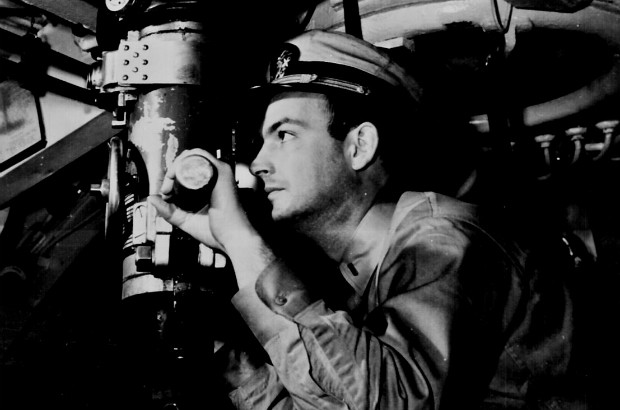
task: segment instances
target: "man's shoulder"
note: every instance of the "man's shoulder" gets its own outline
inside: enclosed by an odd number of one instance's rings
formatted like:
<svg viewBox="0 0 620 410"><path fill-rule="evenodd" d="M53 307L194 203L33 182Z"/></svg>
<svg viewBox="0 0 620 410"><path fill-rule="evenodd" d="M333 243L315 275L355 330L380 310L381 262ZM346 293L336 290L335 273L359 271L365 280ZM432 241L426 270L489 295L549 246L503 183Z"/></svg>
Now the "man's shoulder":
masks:
<svg viewBox="0 0 620 410"><path fill-rule="evenodd" d="M521 238L507 216L500 207L483 206L463 201L443 194L432 192L415 192L409 191L403 193L398 201L391 223L392 240L402 242L402 238L409 237L408 241L423 240L427 237L441 236L454 238L455 243L461 243L463 248L469 248L471 241L475 241L478 247L482 246L491 249L500 250L502 254L518 255L518 260L523 257Z"/></svg>
<svg viewBox="0 0 620 410"><path fill-rule="evenodd" d="M396 205L395 220L399 218L415 219L436 218L443 218L466 221L476 224L479 219L479 210L477 206L446 195L434 192L425 192L407 191L402 193Z"/></svg>
<svg viewBox="0 0 620 410"><path fill-rule="evenodd" d="M416 244L429 243L452 243L454 249L463 249L467 247L471 239L484 230L479 223L475 206L441 194L432 192L422 192L406 191L401 194L397 201L390 223L389 236L389 248L392 253L401 248L410 248Z"/></svg>

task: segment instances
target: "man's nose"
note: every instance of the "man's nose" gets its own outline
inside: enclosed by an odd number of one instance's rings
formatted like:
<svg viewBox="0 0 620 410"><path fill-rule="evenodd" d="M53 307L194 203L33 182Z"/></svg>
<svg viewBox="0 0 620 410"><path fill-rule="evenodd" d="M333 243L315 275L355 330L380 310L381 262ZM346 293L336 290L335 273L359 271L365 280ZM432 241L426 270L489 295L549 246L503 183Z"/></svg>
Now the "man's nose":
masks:
<svg viewBox="0 0 620 410"><path fill-rule="evenodd" d="M271 161L269 160L269 156L267 152L266 145L268 144L263 144L263 145L254 159L250 165L250 171L254 176L259 177L269 174L273 172L272 167Z"/></svg>

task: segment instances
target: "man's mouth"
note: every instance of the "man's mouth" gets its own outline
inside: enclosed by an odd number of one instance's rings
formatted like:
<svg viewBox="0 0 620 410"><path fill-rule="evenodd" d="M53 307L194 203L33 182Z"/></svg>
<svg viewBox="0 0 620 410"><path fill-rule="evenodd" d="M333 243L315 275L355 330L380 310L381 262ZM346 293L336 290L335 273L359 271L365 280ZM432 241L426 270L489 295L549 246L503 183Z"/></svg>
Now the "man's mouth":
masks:
<svg viewBox="0 0 620 410"><path fill-rule="evenodd" d="M276 193L281 191L283 190L282 188L274 187L266 187L265 190L266 193L268 198L271 199Z"/></svg>

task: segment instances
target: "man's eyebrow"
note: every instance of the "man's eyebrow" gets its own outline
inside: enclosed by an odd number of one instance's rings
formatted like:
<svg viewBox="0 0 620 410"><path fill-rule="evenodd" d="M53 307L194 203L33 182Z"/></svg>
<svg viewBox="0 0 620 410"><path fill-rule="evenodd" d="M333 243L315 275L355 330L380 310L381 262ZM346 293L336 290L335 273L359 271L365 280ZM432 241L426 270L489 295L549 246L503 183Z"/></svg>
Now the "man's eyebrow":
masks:
<svg viewBox="0 0 620 410"><path fill-rule="evenodd" d="M274 123L270 126L269 126L267 130L264 134L270 134L274 132L281 126L285 124L290 124L299 126L303 127L307 126L307 122L302 120L288 117L285 117L280 120Z"/></svg>

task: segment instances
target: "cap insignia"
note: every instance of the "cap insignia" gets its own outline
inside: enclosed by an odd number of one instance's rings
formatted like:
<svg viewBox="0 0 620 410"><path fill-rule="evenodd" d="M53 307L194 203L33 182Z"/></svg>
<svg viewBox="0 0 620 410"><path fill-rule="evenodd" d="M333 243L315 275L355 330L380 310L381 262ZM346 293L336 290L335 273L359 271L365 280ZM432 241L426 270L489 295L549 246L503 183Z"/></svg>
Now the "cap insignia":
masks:
<svg viewBox="0 0 620 410"><path fill-rule="evenodd" d="M271 77L271 81L279 79L285 76L291 64L298 60L299 56L299 50L295 46L287 43L279 56L276 60L274 69L275 73Z"/></svg>
<svg viewBox="0 0 620 410"><path fill-rule="evenodd" d="M277 71L273 79L279 79L283 77L288 67L293 56L293 53L289 50L284 50L278 58L276 62Z"/></svg>

